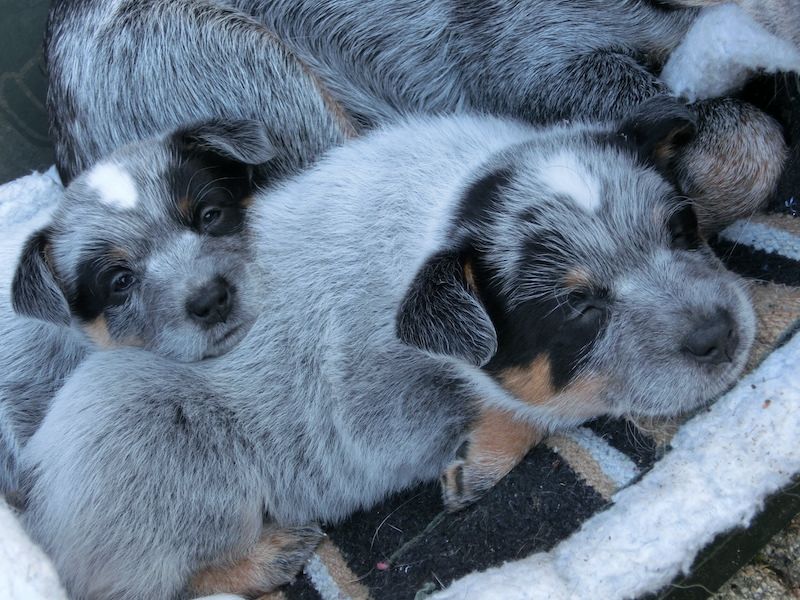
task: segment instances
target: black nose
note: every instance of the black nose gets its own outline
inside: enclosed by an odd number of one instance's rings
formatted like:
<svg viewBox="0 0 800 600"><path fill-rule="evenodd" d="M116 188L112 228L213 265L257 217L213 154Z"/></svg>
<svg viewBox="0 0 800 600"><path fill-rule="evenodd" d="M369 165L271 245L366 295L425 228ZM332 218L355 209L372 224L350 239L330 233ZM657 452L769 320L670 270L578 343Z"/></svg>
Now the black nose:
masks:
<svg viewBox="0 0 800 600"><path fill-rule="evenodd" d="M217 277L195 291L185 305L190 318L204 325L209 326L225 322L232 309L233 303L234 290L224 278Z"/></svg>
<svg viewBox="0 0 800 600"><path fill-rule="evenodd" d="M710 317L698 322L692 332L684 338L683 347L684 352L698 362L706 364L718 365L732 360L738 345L738 337L736 333L733 320L728 312L720 309Z"/></svg>

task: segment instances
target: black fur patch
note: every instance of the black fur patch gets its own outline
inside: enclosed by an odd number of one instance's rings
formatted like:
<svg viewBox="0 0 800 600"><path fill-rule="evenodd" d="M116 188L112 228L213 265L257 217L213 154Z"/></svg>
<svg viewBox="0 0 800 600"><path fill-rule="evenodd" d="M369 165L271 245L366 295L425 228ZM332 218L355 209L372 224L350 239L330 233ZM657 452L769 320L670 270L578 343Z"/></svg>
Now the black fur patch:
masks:
<svg viewBox="0 0 800 600"><path fill-rule="evenodd" d="M526 301L512 307L507 298L496 282L496 278L487 267L479 262L476 272L477 285L496 330L498 339L498 351L486 367L490 372L497 374L508 368L528 365L540 356L546 356L550 361L551 383L557 390L568 384L585 359L606 324L609 314L609 305L606 291L602 289L583 290L558 298L554 294ZM525 257L516 276L521 278L526 270L537 271L537 265L545 254L553 252L552 246L538 238L526 243ZM561 281L553 281L552 289L556 290L563 285Z"/></svg>
<svg viewBox="0 0 800 600"><path fill-rule="evenodd" d="M250 167L241 163L206 150L198 149L187 151L186 147L179 143L175 155L175 160L167 172L168 185L175 203L172 212L176 221L193 230L211 235L231 235L241 231L244 221L244 203L255 190ZM211 209L219 211L220 215L208 228L203 221L203 215Z"/></svg>
<svg viewBox="0 0 800 600"><path fill-rule="evenodd" d="M512 178L511 170L498 170L483 177L471 185L463 196L456 212L456 224L479 225L488 221L493 209L497 204L499 195L504 187L508 186Z"/></svg>
<svg viewBox="0 0 800 600"><path fill-rule="evenodd" d="M71 312L84 321L91 321L100 316L108 306L120 304L125 301L126 295L116 294L112 291L112 280L120 270L128 270L128 266L117 259L112 258L112 244L102 244L93 252L85 256L78 264L75 289L71 292L68 300Z"/></svg>

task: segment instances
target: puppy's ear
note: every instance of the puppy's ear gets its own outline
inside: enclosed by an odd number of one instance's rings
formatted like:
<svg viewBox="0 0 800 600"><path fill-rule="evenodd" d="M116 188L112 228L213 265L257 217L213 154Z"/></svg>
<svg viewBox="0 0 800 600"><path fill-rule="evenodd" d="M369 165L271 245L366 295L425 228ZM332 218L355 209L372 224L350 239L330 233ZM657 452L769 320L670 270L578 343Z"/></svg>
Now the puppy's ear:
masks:
<svg viewBox="0 0 800 600"><path fill-rule="evenodd" d="M264 124L250 120L229 120L215 119L210 121L199 123L176 132L175 136L187 151L208 152L225 158L251 166L259 165L270 161L277 156L275 150L268 138Z"/></svg>
<svg viewBox="0 0 800 600"><path fill-rule="evenodd" d="M458 358L476 366L484 366L498 350L496 332L489 316L478 298L464 259L459 252L449 251L436 254L425 263L414 279L401 304L397 315L396 332L401 341L431 353Z"/></svg>
<svg viewBox="0 0 800 600"><path fill-rule="evenodd" d="M674 97L666 96L656 96L645 101L636 107L632 113L622 122L618 130L620 136L644 161L654 164L660 171L667 172L672 170L673 158L680 148L693 140L697 131L697 119L686 105Z"/></svg>
<svg viewBox="0 0 800 600"><path fill-rule="evenodd" d="M62 325L70 325L70 313L68 303L51 269L47 255L51 231L46 228L33 233L25 244L12 283L12 307L18 314Z"/></svg>

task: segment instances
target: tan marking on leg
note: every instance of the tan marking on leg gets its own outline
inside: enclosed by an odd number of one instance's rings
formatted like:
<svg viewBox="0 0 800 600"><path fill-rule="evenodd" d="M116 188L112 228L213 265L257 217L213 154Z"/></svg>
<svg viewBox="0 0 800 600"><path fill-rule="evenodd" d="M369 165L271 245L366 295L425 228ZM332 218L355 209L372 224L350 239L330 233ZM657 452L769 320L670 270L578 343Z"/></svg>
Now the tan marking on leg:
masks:
<svg viewBox="0 0 800 600"><path fill-rule="evenodd" d="M521 461L534 445L544 437L539 429L527 422L514 419L510 413L494 408L483 408L476 424L469 436L466 456L456 460L447 467L442 477L443 496L446 508L451 511L458 510L473 502L497 483Z"/></svg>
<svg viewBox="0 0 800 600"><path fill-rule="evenodd" d="M338 588L352 600L368 600L370 596L368 589L358 581L358 576L352 571L336 545L329 539L325 539L316 550L316 554L327 569L329 573L336 583Z"/></svg>
<svg viewBox="0 0 800 600"><path fill-rule="evenodd" d="M313 526L293 528L282 528L276 526L267 528L259 541L248 552L245 556L223 563L204 568L193 577L189 587L192 592L199 595L209 595L217 593L229 593L250 596L256 596L272 590L278 586L292 581L312 554L323 534L319 529Z"/></svg>

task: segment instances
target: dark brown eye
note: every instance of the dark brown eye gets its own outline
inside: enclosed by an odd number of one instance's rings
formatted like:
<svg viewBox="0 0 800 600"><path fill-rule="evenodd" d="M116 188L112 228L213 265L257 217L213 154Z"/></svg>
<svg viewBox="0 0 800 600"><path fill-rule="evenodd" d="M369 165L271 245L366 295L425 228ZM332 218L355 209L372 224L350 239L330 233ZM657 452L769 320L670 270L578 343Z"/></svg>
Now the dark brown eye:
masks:
<svg viewBox="0 0 800 600"><path fill-rule="evenodd" d="M203 211L201 218L201 222L204 228L210 226L220 218L223 212L218 208L214 207L209 207Z"/></svg>
<svg viewBox="0 0 800 600"><path fill-rule="evenodd" d="M571 293L568 300L569 310L568 321L586 324L602 320L606 317L608 306L607 292L592 293L583 291L576 291Z"/></svg>
<svg viewBox="0 0 800 600"><path fill-rule="evenodd" d="M110 283L110 287L112 294L124 294L130 291L137 281L136 278L130 270L122 269L115 273L112 277Z"/></svg>
<svg viewBox="0 0 800 600"><path fill-rule="evenodd" d="M244 212L238 205L209 205L202 208L197 212L195 230L202 234L213 236L222 236L235 234L240 231L243 223Z"/></svg>

